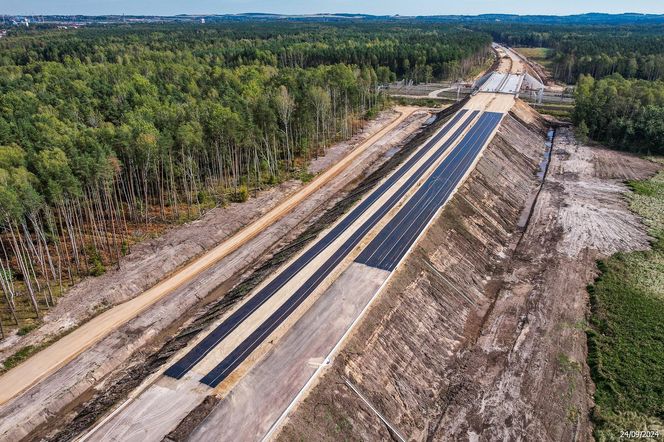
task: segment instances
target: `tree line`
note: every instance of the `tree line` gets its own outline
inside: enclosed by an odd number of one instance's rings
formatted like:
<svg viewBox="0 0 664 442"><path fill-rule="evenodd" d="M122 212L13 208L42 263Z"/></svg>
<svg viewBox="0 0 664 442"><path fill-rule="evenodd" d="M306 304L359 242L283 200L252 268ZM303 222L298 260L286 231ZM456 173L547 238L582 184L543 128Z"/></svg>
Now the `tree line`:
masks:
<svg viewBox="0 0 664 442"><path fill-rule="evenodd" d="M549 54L550 68L553 77L568 84L575 83L581 74L591 75L597 79L617 73L626 78L635 78L649 80L664 78L664 25L660 24L625 25L609 26L604 24L598 25L535 25L529 24L506 27L498 25L484 25L477 28L490 32L495 40L513 46L546 47L552 49Z"/></svg>
<svg viewBox="0 0 664 442"><path fill-rule="evenodd" d="M320 22L258 21L223 21L214 25L205 27L190 24L170 25L93 26L68 33L49 31L33 31L22 28L13 30L13 38L0 40L0 65L27 65L34 62L51 61L62 63L75 60L85 63L131 63L133 58L159 60L160 56L167 54L179 55L180 51L190 52L211 64L233 67L255 63L277 67L295 67L306 68L339 63L348 65L369 66L381 71L381 81L390 81L390 75L410 79L420 70L430 67L432 78L446 78L464 76L464 61L479 56L490 56L490 36L452 25L411 22L402 23L391 21L362 23L357 22L326 24Z"/></svg>
<svg viewBox="0 0 664 442"><path fill-rule="evenodd" d="M581 75L576 90L576 102L573 114L573 119L581 138L588 136L592 139L606 143L610 146L639 153L664 154L664 81L651 81L635 79L626 79L618 74L597 80L588 75Z"/></svg>
<svg viewBox="0 0 664 442"><path fill-rule="evenodd" d="M410 25L245 22L208 26L178 25L100 26L75 30L18 31L0 41L0 284L6 310L0 318L18 324L24 316L38 317L42 308L52 306L60 292L84 275L98 275L128 251L136 227L180 222L200 215L202 209L233 200L245 200L252 190L278 182L299 172L308 159L324 153L329 144L349 137L385 103L377 85L403 77L423 80L462 75L489 56L489 35L441 25L425 29Z"/></svg>

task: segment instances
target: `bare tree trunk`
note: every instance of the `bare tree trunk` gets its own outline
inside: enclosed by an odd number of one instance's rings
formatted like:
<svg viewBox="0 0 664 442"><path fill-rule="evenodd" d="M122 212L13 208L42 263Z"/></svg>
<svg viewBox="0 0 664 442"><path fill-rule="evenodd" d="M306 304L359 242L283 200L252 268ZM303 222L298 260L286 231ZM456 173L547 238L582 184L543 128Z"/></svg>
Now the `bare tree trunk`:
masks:
<svg viewBox="0 0 664 442"><path fill-rule="evenodd" d="M39 319L40 315L39 309L35 295L35 292L32 286L30 279L30 273L25 265L25 262L21 247L18 242L12 224L8 218L7 223L11 235L12 243L12 248L16 257L19 267L21 271L24 276L24 280L26 284L28 290L28 294L36 315Z"/></svg>
<svg viewBox="0 0 664 442"><path fill-rule="evenodd" d="M17 326L19 325L18 317L17 317L14 299L15 294L11 280L12 276L6 251L3 243L3 250L5 254L5 259L7 259L7 266L6 268L2 260L0 260L0 270L2 271L2 275L0 275L0 283L8 306L11 314Z"/></svg>

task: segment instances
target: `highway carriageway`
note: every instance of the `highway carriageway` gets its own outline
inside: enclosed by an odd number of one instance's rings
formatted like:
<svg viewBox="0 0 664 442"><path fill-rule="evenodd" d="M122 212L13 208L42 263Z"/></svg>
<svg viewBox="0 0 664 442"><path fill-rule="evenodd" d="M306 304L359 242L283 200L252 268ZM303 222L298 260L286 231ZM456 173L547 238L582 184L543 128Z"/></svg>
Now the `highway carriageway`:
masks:
<svg viewBox="0 0 664 442"><path fill-rule="evenodd" d="M397 214L378 234L354 261L370 266L390 271L394 270L427 225L447 200L463 177L502 118L502 113L486 112L449 156L442 162L436 170L400 210Z"/></svg>
<svg viewBox="0 0 664 442"><path fill-rule="evenodd" d="M423 185L370 245L372 251L366 256L374 265L394 268L426 225L454 190L501 119L502 113L484 113L448 157L444 159ZM470 113L452 136L402 185L400 189L351 235L335 253L271 315L200 381L215 388L221 382L252 353L320 284L357 245L367 234L427 171L457 140L477 115L478 110ZM433 147L467 112L461 111L393 175L380 186L340 223L304 254L283 271L261 291L220 325L166 372L171 377L180 377L201 360L245 319L327 246L381 195L412 167L414 163ZM385 237L394 239L393 246L387 251Z"/></svg>
<svg viewBox="0 0 664 442"><path fill-rule="evenodd" d="M431 167L457 140L478 115L478 111L461 110L377 188L326 234L283 270L262 289L249 299L164 373L168 376L180 379L197 364L244 321L264 304L299 272L348 229L352 224L432 150L437 147L433 153L374 214L357 229L332 257L328 260L266 320L201 381L214 387L236 367L299 305L303 302L336 266L361 240L401 199ZM462 122L448 140L438 146L440 142L456 124Z"/></svg>
<svg viewBox="0 0 664 442"><path fill-rule="evenodd" d="M502 118L503 113L485 112L455 148L436 168L426 181L372 241L356 261L386 270L392 271L416 239L454 190L487 141ZM357 245L360 241L397 202L399 192L352 235L334 255L329 259L282 305L247 338L205 376L200 381L214 388L220 383L236 368L299 306L332 271ZM474 119L475 111L441 148L442 152L454 143L469 121ZM411 187L410 181L402 187Z"/></svg>

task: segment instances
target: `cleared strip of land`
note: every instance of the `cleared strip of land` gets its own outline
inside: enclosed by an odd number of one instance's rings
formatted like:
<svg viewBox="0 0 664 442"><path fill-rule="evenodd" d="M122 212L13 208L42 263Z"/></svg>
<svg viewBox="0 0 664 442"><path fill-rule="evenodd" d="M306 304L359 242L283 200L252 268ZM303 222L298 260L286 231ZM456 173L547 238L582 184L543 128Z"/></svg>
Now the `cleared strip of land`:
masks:
<svg viewBox="0 0 664 442"><path fill-rule="evenodd" d="M294 275L285 268L287 276L283 279L277 274L254 294L257 304L255 309L251 298L247 301L248 315L244 314L244 306L239 306L237 319L232 315L211 327L186 353L180 353L178 362L165 375L154 379L139 393L85 436L90 440L160 440L212 393L223 399L193 435L194 440L224 440L229 437L249 440L262 438L307 388L318 372L321 362L333 354L392 272L351 262L386 225L424 187L419 203L432 209L417 219L417 227L407 229L410 233L390 255L387 267L391 269L410 251L412 245L439 211L442 197L446 200L473 169L482 152L493 136L502 117L516 102L513 94L481 92L471 98L460 113L472 113L473 124L452 137L451 150L428 166L426 176L407 183L401 178L375 201L373 210L382 220L371 233L364 231L364 223L368 221L369 213L364 213L348 227L340 220L344 232L320 253L314 244L315 258L305 260L305 265ZM320 300L343 280L351 284L341 288L341 292L357 299L352 308L339 297L334 297L328 311L336 311L333 325L316 314ZM400 201L387 216L379 213L395 189L404 185L411 190L398 197ZM297 341L275 360L271 356L290 339ZM263 302L261 292L274 284L280 287ZM344 277L346 269L360 267L361 273L349 279ZM438 193L440 178L451 181L442 186L450 193ZM304 320L315 328L295 332ZM369 282L361 277L370 269L373 276ZM358 235L365 237L358 243L349 240ZM440 175L426 184L440 166ZM311 291L317 292L299 304ZM357 293L366 284L366 293ZM205 390L205 383L215 389ZM296 261L309 253L305 251Z"/></svg>
<svg viewBox="0 0 664 442"><path fill-rule="evenodd" d="M239 436L242 440L261 440L279 425L290 409L316 380L318 374L325 370L326 364L334 355L369 306L389 281L396 263L389 270L363 264L355 260L299 319L279 338L269 336L279 344L270 346L264 357L245 369L240 368L214 390L222 399L212 412L191 435L192 440L213 441ZM400 225L401 213L409 220L420 219L409 214L412 203L421 208L436 208L422 217L426 222L418 224L418 233L424 232L453 192L468 175L495 133L502 114L486 113L474 123L473 127L433 171L427 179L387 223L381 227L381 231L393 231L389 226L393 223ZM414 238L403 238L395 243L400 246L398 256L402 258L408 254ZM441 184L441 177L452 179L447 185ZM490 107L494 104L488 99L485 106ZM425 199L417 198L421 193Z"/></svg>
<svg viewBox="0 0 664 442"><path fill-rule="evenodd" d="M404 197L404 193L398 190L412 191L415 183L426 178L415 172L421 169L428 172L444 157L449 146L448 136L455 140L467 129L467 124L454 117L449 125L458 129L453 133L445 130L429 139L431 150L417 151L404 165L406 173L402 175L397 169L377 190L387 184L387 189L376 193L377 199L367 196L357 207L368 201L370 207L349 225L343 221L349 217L354 218L353 211L339 221L328 234L332 233L336 227L341 226L343 232L319 255L310 261L306 249L291 265L304 257L308 263L301 271L254 311L253 306L250 317L240 322L221 342L217 342L213 332L211 342L205 337L193 347L193 360L182 365L183 370L177 369L173 374L183 373L183 378L176 380L164 375L116 414L101 424L88 435L90 440L160 440L169 430L168 424L174 425L196 405L195 398L200 402L209 393L201 390L202 383L197 382L239 345L281 305L312 276L325 261L332 258L357 230L375 216L381 219L385 212L376 215L375 211L384 207L386 201L393 199L393 193L398 192L395 202ZM274 335L284 332L315 300L310 299L287 319L287 323L271 335L271 340L278 340ZM234 313L219 325L223 331L228 322L235 324L237 320ZM260 347L244 364L251 364L266 348ZM257 293L235 311L242 312L245 306L250 306ZM338 275L336 270L323 285L327 286ZM278 277L266 283L262 290L270 287L272 281L279 281ZM474 121L477 113L473 113L468 120ZM196 350L199 345L210 352ZM320 287L317 296L327 287ZM192 362L196 366L189 371ZM352 261L352 257L347 260L346 265ZM182 362L188 361L188 354ZM155 395L159 397L159 401L154 400ZM242 373L242 368L235 373Z"/></svg>

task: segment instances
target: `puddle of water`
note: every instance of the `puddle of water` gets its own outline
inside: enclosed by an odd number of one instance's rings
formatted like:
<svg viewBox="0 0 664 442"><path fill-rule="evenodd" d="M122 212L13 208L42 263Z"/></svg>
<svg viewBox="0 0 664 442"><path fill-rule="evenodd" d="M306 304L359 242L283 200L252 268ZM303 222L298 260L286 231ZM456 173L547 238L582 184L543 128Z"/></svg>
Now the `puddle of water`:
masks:
<svg viewBox="0 0 664 442"><path fill-rule="evenodd" d="M537 173L537 176L540 181L543 181L547 168L550 159L552 148L553 142L553 138L555 134L555 130L551 128L547 133L547 141L544 143L547 149L542 160L539 164L540 169Z"/></svg>
<svg viewBox="0 0 664 442"><path fill-rule="evenodd" d="M555 129L552 128L547 131L547 139L545 143L546 149L542 160L539 164L539 170L537 173L537 177L541 184L529 194L526 200L524 208L521 213L516 226L520 229L525 228L529 220L542 184L543 183L552 152L553 139L555 135Z"/></svg>

